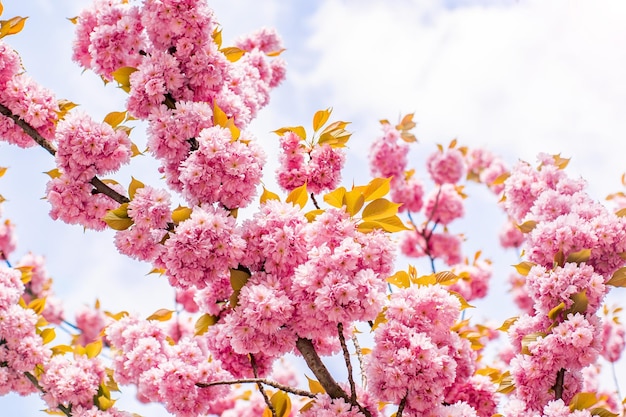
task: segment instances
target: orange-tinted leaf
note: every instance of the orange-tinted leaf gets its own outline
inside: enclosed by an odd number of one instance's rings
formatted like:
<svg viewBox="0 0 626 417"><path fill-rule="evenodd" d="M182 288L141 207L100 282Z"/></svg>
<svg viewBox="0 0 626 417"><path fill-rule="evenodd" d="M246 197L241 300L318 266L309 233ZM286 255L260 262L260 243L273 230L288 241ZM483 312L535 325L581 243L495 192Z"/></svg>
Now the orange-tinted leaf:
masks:
<svg viewBox="0 0 626 417"><path fill-rule="evenodd" d="M88 358L93 358L99 355L102 350L103 345L102 340L97 340L85 346L85 352Z"/></svg>
<svg viewBox="0 0 626 417"><path fill-rule="evenodd" d="M308 196L307 192L306 183L301 186L291 191L286 200L287 203L291 203L294 205L298 205L302 208L304 208L308 200Z"/></svg>
<svg viewBox="0 0 626 417"><path fill-rule="evenodd" d="M127 93L130 92L130 75L136 71L137 71L137 68L129 67L123 67L118 69L111 74L113 76L114 80L118 82L120 88Z"/></svg>
<svg viewBox="0 0 626 417"><path fill-rule="evenodd" d="M333 191L329 192L330 193L325 194L323 198L326 203L333 207L340 208L343 206L344 196L346 193L346 189L342 186Z"/></svg>
<svg viewBox="0 0 626 417"><path fill-rule="evenodd" d="M226 56L226 58L231 62L235 62L239 60L245 53L245 51L239 48L235 47L227 47L219 50Z"/></svg>
<svg viewBox="0 0 626 417"><path fill-rule="evenodd" d="M166 321L170 320L174 311L166 309L159 309L147 318L146 320Z"/></svg>
<svg viewBox="0 0 626 417"><path fill-rule="evenodd" d="M206 313L199 317L195 324L195 336L199 336L203 334L207 331L209 327L217 323L217 317Z"/></svg>
<svg viewBox="0 0 626 417"><path fill-rule="evenodd" d="M315 113L313 120L313 130L316 132L327 122L332 111L332 110L333 109L329 108L325 110L320 110Z"/></svg>
<svg viewBox="0 0 626 417"><path fill-rule="evenodd" d="M145 186L142 182L138 180L133 177L131 177L131 182L128 189L129 191L129 196L131 200L133 199L135 194L138 189L145 187Z"/></svg>
<svg viewBox="0 0 626 417"><path fill-rule="evenodd" d="M614 272L611 278L606 284L609 285L617 287L626 287L626 267L623 267Z"/></svg>
<svg viewBox="0 0 626 417"><path fill-rule="evenodd" d="M379 221L383 219L389 218L397 214L399 208L401 204L392 202L386 199L382 198L378 198L367 205L363 210L362 217L364 221Z"/></svg>
<svg viewBox="0 0 626 417"><path fill-rule="evenodd" d="M280 197L276 194L268 190L264 187L263 188L263 192L260 198L260 203L263 204L269 200L276 200L280 201Z"/></svg>
<svg viewBox="0 0 626 417"><path fill-rule="evenodd" d="M186 220L189 219L193 211L191 208L182 206L180 206L173 210L171 217L173 222L177 224Z"/></svg>
<svg viewBox="0 0 626 417"><path fill-rule="evenodd" d="M358 213L363 206L365 199L362 193L357 189L345 193L343 198L343 202L346 207L346 210L351 217Z"/></svg>
<svg viewBox="0 0 626 417"><path fill-rule="evenodd" d="M108 124L112 127L114 128L121 124L125 119L126 117L126 111L120 112L118 112L114 111L107 114L104 119L104 122Z"/></svg>
<svg viewBox="0 0 626 417"><path fill-rule="evenodd" d="M371 201L380 198L384 197L390 190L390 185L391 177L387 178L375 178L369 182L365 189L363 193L366 201Z"/></svg>
<svg viewBox="0 0 626 417"><path fill-rule="evenodd" d="M387 278L386 281L400 288L406 288L410 287L410 281L409 274L405 271L398 271L393 275Z"/></svg>

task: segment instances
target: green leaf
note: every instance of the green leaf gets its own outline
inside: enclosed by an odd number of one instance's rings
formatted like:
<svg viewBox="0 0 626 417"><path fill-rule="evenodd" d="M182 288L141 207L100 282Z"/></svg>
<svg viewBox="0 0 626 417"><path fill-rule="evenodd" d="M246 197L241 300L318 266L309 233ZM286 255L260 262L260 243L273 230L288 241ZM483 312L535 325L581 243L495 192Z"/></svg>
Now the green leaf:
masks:
<svg viewBox="0 0 626 417"><path fill-rule="evenodd" d="M379 221L396 215L401 204L392 202L384 198L379 198L375 200L370 202L363 210L362 216L363 220L367 222L374 221Z"/></svg>
<svg viewBox="0 0 626 417"><path fill-rule="evenodd" d="M303 208L304 208L308 200L308 196L307 192L306 183L301 186L291 191L286 200L286 202L291 203L295 206L296 204Z"/></svg>

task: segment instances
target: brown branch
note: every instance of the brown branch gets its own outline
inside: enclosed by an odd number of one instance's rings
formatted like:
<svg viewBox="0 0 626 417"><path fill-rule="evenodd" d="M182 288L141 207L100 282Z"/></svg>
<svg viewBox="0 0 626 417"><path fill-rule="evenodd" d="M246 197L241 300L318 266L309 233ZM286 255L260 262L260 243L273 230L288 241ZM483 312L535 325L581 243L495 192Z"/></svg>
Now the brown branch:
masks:
<svg viewBox="0 0 626 417"><path fill-rule="evenodd" d="M272 403L263 386L261 382L257 382L257 386L263 397L271 413L272 417L278 417L275 408ZM255 357L251 354L249 354L250 361L253 371L255 378L258 378L258 372Z"/></svg>
<svg viewBox="0 0 626 417"><path fill-rule="evenodd" d="M396 413L396 417L402 417L403 412L406 405L408 394L408 392L407 391L407 395L405 395L399 404L399 405L398 409Z"/></svg>
<svg viewBox="0 0 626 417"><path fill-rule="evenodd" d="M368 382L367 381L364 366L364 364L362 352L361 347L360 347L357 335L354 332L352 336L352 341L355 347L355 349L358 359L360 368L361 376L361 383L364 390Z"/></svg>
<svg viewBox="0 0 626 417"><path fill-rule="evenodd" d="M315 197L315 194L313 193L311 193L310 196L313 203L316 208L316 209L320 209L320 208L317 201Z"/></svg>
<svg viewBox="0 0 626 417"><path fill-rule="evenodd" d="M344 328L341 322L337 326L338 330L338 334L343 353L344 360L346 364L348 374L348 378L351 392L350 402L353 404L356 403L356 388L353 376L353 371L350 356L345 339L343 332Z"/></svg>
<svg viewBox="0 0 626 417"><path fill-rule="evenodd" d="M38 144L54 157L56 155L57 149L34 128L29 124L18 116L13 114L11 110L2 104L0 104L0 114L12 119L15 123L19 127ZM90 181L94 188L93 194L101 193L121 204L131 201L126 197L120 194L101 181L98 177L94 176Z"/></svg>
<svg viewBox="0 0 626 417"><path fill-rule="evenodd" d="M302 355L309 368L313 373L324 388L326 392L331 398L336 399L341 398L347 403L357 407L367 417L372 417L371 412L366 408L362 406L357 402L353 403L348 395L339 385L334 379L315 350L313 343L310 339L300 338L296 341L296 346L298 350Z"/></svg>
<svg viewBox="0 0 626 417"><path fill-rule="evenodd" d="M46 392L43 387L39 384L39 382L35 376L29 372L23 372L26 377L41 393L46 394ZM72 417L71 410L72 406L71 404L67 407L62 404L58 404L57 407L60 411L64 413L67 417Z"/></svg>
<svg viewBox="0 0 626 417"><path fill-rule="evenodd" d="M53 144L47 141L38 131L25 121L18 116L13 114L11 110L2 104L0 104L0 114L1 114L13 120L17 126L18 126L29 136L37 143L49 153L54 156L56 153L56 149Z"/></svg>
<svg viewBox="0 0 626 417"><path fill-rule="evenodd" d="M308 391L303 390L284 385L277 382L261 378L245 378L241 379L232 380L224 381L217 381L206 383L196 383L195 385L200 388L203 388L220 385L232 385L248 383L253 383L257 384L259 383L270 386L285 392L305 397L314 398L316 397L316 395Z"/></svg>
<svg viewBox="0 0 626 417"><path fill-rule="evenodd" d="M130 202L130 199L114 190L101 181L98 177L94 176L89 182L95 187L91 194L96 194L101 193L112 199L120 204L122 204Z"/></svg>
<svg viewBox="0 0 626 417"><path fill-rule="evenodd" d="M564 383L565 369L561 368L557 373L556 381L552 388L554 389L555 395L555 400L563 399L562 398L564 387Z"/></svg>

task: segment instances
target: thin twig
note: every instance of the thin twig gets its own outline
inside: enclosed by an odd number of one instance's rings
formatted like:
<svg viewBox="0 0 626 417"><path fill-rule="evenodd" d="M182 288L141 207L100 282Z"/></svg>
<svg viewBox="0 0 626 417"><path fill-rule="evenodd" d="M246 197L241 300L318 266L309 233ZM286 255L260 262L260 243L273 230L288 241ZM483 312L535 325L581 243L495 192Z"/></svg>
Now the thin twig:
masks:
<svg viewBox="0 0 626 417"><path fill-rule="evenodd" d="M39 382L36 377L29 372L24 372L24 374L29 381L41 392L46 395L46 392L43 387L39 384ZM71 410L72 406L71 404L67 407L62 404L58 404L57 407L60 411L64 413L67 417L72 417Z"/></svg>
<svg viewBox="0 0 626 417"><path fill-rule="evenodd" d="M269 397L264 388L262 383L257 382L257 386L263 397L267 406L271 413L273 417L277 417L276 410L271 402ZM256 361L253 355L249 354L250 361L253 371L255 378L258 378L258 373Z"/></svg>
<svg viewBox="0 0 626 417"><path fill-rule="evenodd" d="M313 203L316 208L316 209L320 209L320 206L319 206L315 197L315 194L313 193L311 193L310 196Z"/></svg>
<svg viewBox="0 0 626 417"><path fill-rule="evenodd" d="M244 378L242 379L231 380L225 381L217 381L206 383L196 383L195 385L200 388L204 388L212 386L223 385L234 385L248 383L262 384L273 387L282 391L296 395L315 399L316 395L308 391L295 388L284 385L277 382L261 378Z"/></svg>
<svg viewBox="0 0 626 417"><path fill-rule="evenodd" d="M349 385L350 385L351 396L350 399L352 404L356 403L357 394L356 392L356 388L353 376L353 370L349 353L343 332L344 328L341 322L337 326L338 330L338 334L343 353L344 359L347 369Z"/></svg>
<svg viewBox="0 0 626 417"><path fill-rule="evenodd" d="M359 363L360 370L361 374L361 382L363 389L365 389L367 384L367 380L366 375L364 369L363 355L360 346L356 333L352 333L352 341L355 347L355 349Z"/></svg>

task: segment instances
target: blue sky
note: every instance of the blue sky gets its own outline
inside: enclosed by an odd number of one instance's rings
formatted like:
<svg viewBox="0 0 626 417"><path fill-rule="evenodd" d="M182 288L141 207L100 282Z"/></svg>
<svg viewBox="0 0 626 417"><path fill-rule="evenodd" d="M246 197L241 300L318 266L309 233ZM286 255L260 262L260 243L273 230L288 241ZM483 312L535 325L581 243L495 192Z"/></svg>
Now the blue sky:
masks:
<svg viewBox="0 0 626 417"><path fill-rule="evenodd" d="M350 121L353 133L343 183L362 183L370 179L365 164L370 141L379 134L378 120L415 112L417 143L410 154L420 175L426 177L419 163L439 144L457 138L462 145L487 147L512 164L519 159L533 161L538 152L559 153L572 159L568 172L589 180L590 191L597 199L620 189L620 175L625 171L626 85L622 76L626 67L626 3L615 0L599 3L590 1L470 1L403 0L388 2L355 0L306 2L271 0L211 1L224 30L225 41L263 26L275 26L284 38L288 65L287 81L275 91L269 107L263 110L251 128L270 156L264 183L276 192L273 177L278 142L271 131L283 126L303 124L308 127L314 111L332 106L334 118ZM17 256L29 251L45 255L59 295L64 298L69 312L82 304L92 304L98 296L104 308L113 310L134 308L145 316L162 307L172 308L172 293L163 280L146 274L151 267L119 257L112 243L112 233L94 233L50 221L44 195L46 176L41 173L54 167L52 159L41 149L22 150L0 143L0 165L10 169L0 181L0 193L9 200L3 205L4 215L16 223L20 243ZM110 85L106 89L94 74L83 71L70 61L73 26L66 18L77 15L85 0L32 0L25 2L6 0L4 18L16 15L30 16L23 32L6 40L20 52L25 66L31 76L63 98L71 99L97 119L123 107L124 94ZM506 289L503 283L515 258L494 248L495 236L502 220L497 210L484 212L483 204L494 204L491 196L475 188L468 209L473 220L451 228L468 235L468 255L479 248L496 262L496 290L500 301ZM0 398L0 407L18 417L32 415L43 406L37 399ZM156 178L153 163L146 156L116 178L127 185L131 174L147 183ZM481 305L476 317L497 316L498 322L515 313L508 301ZM145 411L130 404L127 409L152 416L168 415L156 407ZM142 133L136 128L131 138L142 144Z"/></svg>

